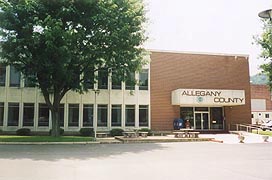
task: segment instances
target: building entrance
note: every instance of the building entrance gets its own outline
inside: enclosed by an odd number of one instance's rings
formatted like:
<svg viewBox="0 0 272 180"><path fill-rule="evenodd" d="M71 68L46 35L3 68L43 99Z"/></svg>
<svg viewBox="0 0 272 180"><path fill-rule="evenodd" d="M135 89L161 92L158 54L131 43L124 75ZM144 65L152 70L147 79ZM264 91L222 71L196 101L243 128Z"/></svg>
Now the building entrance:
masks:
<svg viewBox="0 0 272 180"><path fill-rule="evenodd" d="M186 121L189 120L191 129L192 128L202 130L220 130L224 129L224 119L223 108L221 107L180 107L180 118L181 118Z"/></svg>
<svg viewBox="0 0 272 180"><path fill-rule="evenodd" d="M195 112L195 119L194 117L195 121L195 129L209 129L209 113L205 112Z"/></svg>

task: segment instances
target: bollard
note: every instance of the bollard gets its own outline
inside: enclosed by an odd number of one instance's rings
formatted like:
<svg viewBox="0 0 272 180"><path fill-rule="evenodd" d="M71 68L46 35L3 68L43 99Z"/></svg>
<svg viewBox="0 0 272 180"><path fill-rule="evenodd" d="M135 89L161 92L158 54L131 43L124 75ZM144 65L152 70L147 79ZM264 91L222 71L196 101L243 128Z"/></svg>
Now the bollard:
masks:
<svg viewBox="0 0 272 180"><path fill-rule="evenodd" d="M268 142L269 136L267 135L266 135L262 136L262 137L264 141L264 142Z"/></svg>
<svg viewBox="0 0 272 180"><path fill-rule="evenodd" d="M240 132L238 136L239 142L240 143L244 143L245 136L241 133Z"/></svg>

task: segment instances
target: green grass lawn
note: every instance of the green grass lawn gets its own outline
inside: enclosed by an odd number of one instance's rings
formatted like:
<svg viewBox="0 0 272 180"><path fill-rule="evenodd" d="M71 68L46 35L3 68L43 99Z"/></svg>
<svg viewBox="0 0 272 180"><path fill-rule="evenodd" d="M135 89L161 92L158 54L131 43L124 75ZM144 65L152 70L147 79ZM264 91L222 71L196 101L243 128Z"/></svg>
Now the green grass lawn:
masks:
<svg viewBox="0 0 272 180"><path fill-rule="evenodd" d="M267 130L265 131L259 130L259 134L263 135L267 135L272 136L272 131ZM253 130L252 133L256 133L257 135L257 130Z"/></svg>
<svg viewBox="0 0 272 180"><path fill-rule="evenodd" d="M63 136L59 137L43 136L14 136L0 135L0 142L81 142L94 141L94 139L93 137L89 137L73 136Z"/></svg>

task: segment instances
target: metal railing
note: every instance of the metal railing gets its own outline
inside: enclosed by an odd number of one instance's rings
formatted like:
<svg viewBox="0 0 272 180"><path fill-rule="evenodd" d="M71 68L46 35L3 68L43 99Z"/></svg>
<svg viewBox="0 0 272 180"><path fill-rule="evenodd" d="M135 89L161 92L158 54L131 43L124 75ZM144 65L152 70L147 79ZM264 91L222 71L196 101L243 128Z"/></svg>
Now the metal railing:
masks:
<svg viewBox="0 0 272 180"><path fill-rule="evenodd" d="M234 125L230 125L230 129L235 129L237 131L244 131L252 133L252 130L256 130L256 133L259 134L259 130L261 129L261 126L257 125L247 124L232 124Z"/></svg>

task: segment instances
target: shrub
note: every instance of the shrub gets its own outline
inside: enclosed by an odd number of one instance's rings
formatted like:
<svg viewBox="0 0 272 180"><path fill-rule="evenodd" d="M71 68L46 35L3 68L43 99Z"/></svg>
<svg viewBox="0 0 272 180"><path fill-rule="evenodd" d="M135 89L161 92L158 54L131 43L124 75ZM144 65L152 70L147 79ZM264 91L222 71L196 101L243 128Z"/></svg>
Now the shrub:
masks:
<svg viewBox="0 0 272 180"><path fill-rule="evenodd" d="M27 128L20 128L22 129L18 129L16 132L16 135L21 136L30 136L31 132L31 130Z"/></svg>
<svg viewBox="0 0 272 180"><path fill-rule="evenodd" d="M60 128L60 135L62 136L64 133L64 129L62 128ZM50 129L49 134L51 137L52 130L53 129Z"/></svg>
<svg viewBox="0 0 272 180"><path fill-rule="evenodd" d="M118 128L114 128L116 129L112 129L110 132L110 135L114 137L115 136L122 136L124 131L125 130Z"/></svg>
<svg viewBox="0 0 272 180"><path fill-rule="evenodd" d="M93 128L81 128L79 132L81 136L89 136L94 137L94 132Z"/></svg>
<svg viewBox="0 0 272 180"><path fill-rule="evenodd" d="M152 136L152 131L150 129L146 128L142 128L138 131L143 132L148 132L149 137L151 134Z"/></svg>

